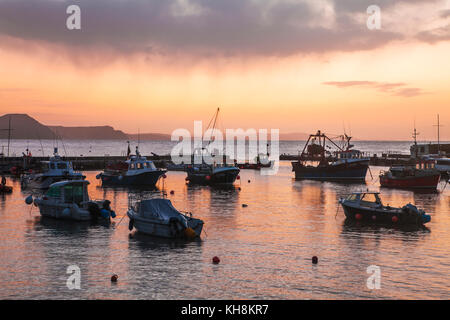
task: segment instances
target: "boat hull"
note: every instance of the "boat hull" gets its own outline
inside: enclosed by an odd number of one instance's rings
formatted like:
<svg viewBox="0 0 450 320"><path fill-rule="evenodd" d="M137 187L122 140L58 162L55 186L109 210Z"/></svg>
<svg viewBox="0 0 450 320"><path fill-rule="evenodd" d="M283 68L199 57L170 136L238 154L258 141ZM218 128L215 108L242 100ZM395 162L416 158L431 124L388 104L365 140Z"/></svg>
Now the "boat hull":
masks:
<svg viewBox="0 0 450 320"><path fill-rule="evenodd" d="M146 218L142 218L135 214L133 211L129 210L127 214L131 222L131 225L140 233L152 236L164 238L170 238L174 239L179 238L183 238L183 234L175 235L169 223L159 220ZM195 237L200 237L204 224L202 220L189 217L186 217L188 227L192 228L197 236Z"/></svg>
<svg viewBox="0 0 450 320"><path fill-rule="evenodd" d="M440 174L436 174L434 175L419 177L392 178L380 176L380 184L382 187L391 188L415 189L429 189L436 190L440 180Z"/></svg>
<svg viewBox="0 0 450 320"><path fill-rule="evenodd" d="M161 170L155 171L149 171L134 175L116 175L105 173L99 174L103 185L114 186L155 186L160 178L167 171Z"/></svg>
<svg viewBox="0 0 450 320"><path fill-rule="evenodd" d="M295 172L295 179L299 180L304 179L316 180L333 181L364 181L366 177L367 171L369 167L369 160L349 163L344 163L336 165L320 166L315 167L311 166L305 166L298 162L292 162L293 171Z"/></svg>
<svg viewBox="0 0 450 320"><path fill-rule="evenodd" d="M38 206L41 216L46 217L57 219L67 220L82 221L88 221L92 219L91 215L89 211L79 207L68 204L57 204L51 201L45 200L41 200L37 199L33 202Z"/></svg>
<svg viewBox="0 0 450 320"><path fill-rule="evenodd" d="M235 182L240 171L237 167L232 167L225 170L218 171L213 173L200 172L196 172L192 169L187 172L188 174L186 180L193 184L210 185L231 185Z"/></svg>
<svg viewBox="0 0 450 320"><path fill-rule="evenodd" d="M367 208L357 207L349 205L341 202L346 218L350 220L361 221L375 223L393 224L402 225L414 224L417 225L423 225L424 221L421 215L408 213L399 208L392 208L392 210L385 210L381 209ZM393 219L394 215L396 218Z"/></svg>

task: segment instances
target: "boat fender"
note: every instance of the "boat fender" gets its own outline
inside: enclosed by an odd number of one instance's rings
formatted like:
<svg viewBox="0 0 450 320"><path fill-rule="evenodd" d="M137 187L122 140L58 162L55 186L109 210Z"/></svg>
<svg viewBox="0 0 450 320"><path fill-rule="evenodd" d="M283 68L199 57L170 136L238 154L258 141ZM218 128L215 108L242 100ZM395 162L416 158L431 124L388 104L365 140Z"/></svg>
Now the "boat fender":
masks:
<svg viewBox="0 0 450 320"><path fill-rule="evenodd" d="M30 195L25 199L25 203L28 205L31 205L33 203L33 199L32 195Z"/></svg>
<svg viewBox="0 0 450 320"><path fill-rule="evenodd" d="M187 239L193 239L197 237L196 232L191 228L189 227L184 230L184 234Z"/></svg>
<svg viewBox="0 0 450 320"><path fill-rule="evenodd" d="M128 226L129 230L129 231L133 231L132 230L134 226L134 219L130 219L129 224L129 228Z"/></svg>
<svg viewBox="0 0 450 320"><path fill-rule="evenodd" d="M62 212L62 216L65 217L69 217L71 213L71 209L69 208L65 208Z"/></svg>

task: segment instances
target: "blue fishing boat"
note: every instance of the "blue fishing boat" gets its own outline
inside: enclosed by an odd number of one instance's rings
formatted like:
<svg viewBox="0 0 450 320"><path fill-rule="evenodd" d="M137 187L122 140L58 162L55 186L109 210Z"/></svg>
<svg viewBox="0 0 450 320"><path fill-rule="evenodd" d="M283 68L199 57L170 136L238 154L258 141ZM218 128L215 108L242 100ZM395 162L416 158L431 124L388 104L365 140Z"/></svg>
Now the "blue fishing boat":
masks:
<svg viewBox="0 0 450 320"><path fill-rule="evenodd" d="M378 192L354 192L346 198L341 198L339 202L343 207L345 216L349 220L354 220L378 223L384 223L401 225L412 224L422 225L431 221L431 216L426 214L424 210L418 208L412 204L408 204L402 207L396 207L384 206Z"/></svg>
<svg viewBox="0 0 450 320"><path fill-rule="evenodd" d="M344 145L340 146L334 142L323 133L319 132L310 136L297 162L292 162L292 171L295 171L295 179L305 179L335 181L364 181L369 167L369 162L371 160L358 150L352 149L353 145L350 144L351 137L345 135L341 137ZM338 150L332 153L325 148L332 148L326 144L327 141ZM311 165L311 163L318 162L318 165Z"/></svg>
<svg viewBox="0 0 450 320"><path fill-rule="evenodd" d="M107 169L103 172L97 175L97 179L101 179L102 185L115 186L155 186L158 181L166 172L166 170L158 169L155 166L153 162L140 155L138 148L136 146L136 155L130 155L128 160L125 161L125 168L116 167Z"/></svg>

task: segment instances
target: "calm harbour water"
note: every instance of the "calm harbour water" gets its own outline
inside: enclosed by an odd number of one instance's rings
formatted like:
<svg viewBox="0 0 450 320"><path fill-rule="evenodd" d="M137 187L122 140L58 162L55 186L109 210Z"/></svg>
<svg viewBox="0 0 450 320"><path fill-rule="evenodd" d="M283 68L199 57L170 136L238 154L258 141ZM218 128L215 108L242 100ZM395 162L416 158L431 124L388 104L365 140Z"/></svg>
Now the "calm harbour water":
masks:
<svg viewBox="0 0 450 320"><path fill-rule="evenodd" d="M202 241L185 242L157 239L137 234L130 238L127 217L119 224L120 219L126 212L128 195L135 193L155 193L150 191L102 188L95 178L96 172L86 172L91 198L108 198L117 212L116 227L109 227L42 219L37 208L28 206L23 202L28 193L21 191L19 182L8 180L14 187L13 195L0 195L0 299L384 299L450 299L450 189L440 194L424 194L395 190L383 190L382 195L384 202L393 206L413 202L431 214L432 220L425 229L406 230L345 224L342 208L336 213L338 198L352 191L365 189L378 190L378 182L368 176L367 184L348 185L326 182L294 181L289 162L283 162L276 176L261 176L257 171L243 170L235 188L223 190L206 187L186 186L184 172L168 172L164 187L167 191L174 190L174 195L167 195L177 209L189 211L206 222ZM369 290L366 285L368 275L365 270L370 264L381 267L381 290ZM66 268L71 265L78 265L81 270L81 290L68 290ZM211 263L212 256L220 256L221 262L218 266ZM109 281L114 272L120 278L115 285ZM319 263L313 266L310 258L318 255ZM372 168L372 174L376 177L381 168Z"/></svg>
<svg viewBox="0 0 450 320"><path fill-rule="evenodd" d="M12 139L10 143L10 155L19 156L28 148L34 156L49 156L53 154L53 148L58 146L60 155L73 156L102 156L106 155L117 156L126 155L127 149L126 141L118 140L67 140L63 141L43 140L16 140ZM354 141L355 148L371 154L375 153L379 155L390 152L395 153L410 154L409 149L412 143L409 141ZM139 143L141 154L145 155L149 155L153 152L162 155L170 153L176 142L166 141L142 141ZM297 155L304 147L305 141L279 141L279 153L284 154ZM8 141L4 139L0 139L0 151L7 155L7 149ZM131 141L131 145L133 153L138 141Z"/></svg>

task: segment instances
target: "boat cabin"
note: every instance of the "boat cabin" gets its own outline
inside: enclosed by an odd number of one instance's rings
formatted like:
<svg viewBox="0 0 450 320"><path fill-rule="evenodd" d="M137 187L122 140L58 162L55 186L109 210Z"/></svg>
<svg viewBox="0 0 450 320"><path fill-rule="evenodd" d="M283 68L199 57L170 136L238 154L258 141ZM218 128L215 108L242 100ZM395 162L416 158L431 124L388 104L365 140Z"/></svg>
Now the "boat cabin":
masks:
<svg viewBox="0 0 450 320"><path fill-rule="evenodd" d="M364 157L364 155L361 151L357 150L345 150L347 151L336 152L336 157L339 159L360 159Z"/></svg>
<svg viewBox="0 0 450 320"><path fill-rule="evenodd" d="M68 175L68 174L72 175L76 173L73 169L72 163L69 161L62 160L60 156L58 154L58 150L59 149L55 148L53 157L51 157L49 161L44 161L42 162L43 166L43 170L47 175L56 176Z"/></svg>
<svg viewBox="0 0 450 320"><path fill-rule="evenodd" d="M128 165L128 171L131 171L135 173L139 173L141 170L152 171L158 170L157 169L153 162L149 160L145 159L147 158L142 156L141 155L137 146L136 148L136 155L132 155L126 162Z"/></svg>
<svg viewBox="0 0 450 320"><path fill-rule="evenodd" d="M156 167L152 161L146 159L146 157L138 156L140 157L134 156L132 156L131 159L127 160L128 166L128 170L140 170L147 169L156 170Z"/></svg>
<svg viewBox="0 0 450 320"><path fill-rule="evenodd" d="M85 180L73 180L69 181L64 181L53 183L45 194L43 198L45 201L50 199L59 202L70 204L76 203L79 206L81 206L89 201L89 197L87 187L89 184L89 182Z"/></svg>
<svg viewBox="0 0 450 320"><path fill-rule="evenodd" d="M379 192L356 192L348 196L345 200L348 201L353 202L357 205L365 207L380 207L382 206L382 202L379 196Z"/></svg>

